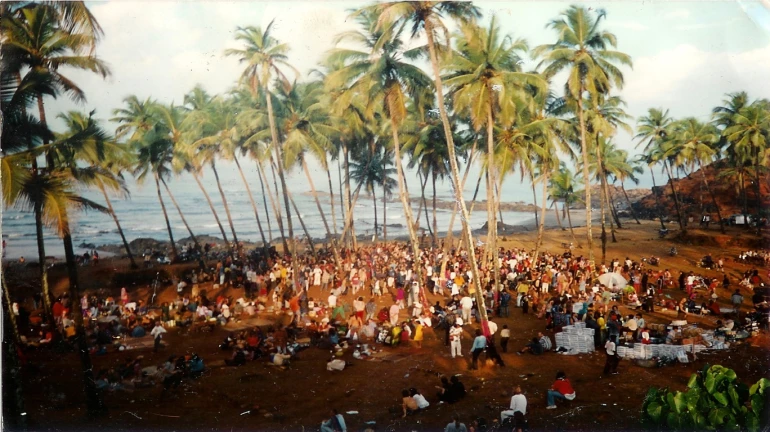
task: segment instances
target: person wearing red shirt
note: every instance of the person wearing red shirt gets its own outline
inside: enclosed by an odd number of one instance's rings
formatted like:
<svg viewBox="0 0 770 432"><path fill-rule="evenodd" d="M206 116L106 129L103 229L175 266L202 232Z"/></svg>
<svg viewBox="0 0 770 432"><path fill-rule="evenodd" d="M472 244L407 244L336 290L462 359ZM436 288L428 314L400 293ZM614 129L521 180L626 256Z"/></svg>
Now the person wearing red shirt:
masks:
<svg viewBox="0 0 770 432"><path fill-rule="evenodd" d="M576 394L564 372L558 371L556 375L556 380L552 386L552 387L547 393L547 409L556 409L555 399L575 400Z"/></svg>

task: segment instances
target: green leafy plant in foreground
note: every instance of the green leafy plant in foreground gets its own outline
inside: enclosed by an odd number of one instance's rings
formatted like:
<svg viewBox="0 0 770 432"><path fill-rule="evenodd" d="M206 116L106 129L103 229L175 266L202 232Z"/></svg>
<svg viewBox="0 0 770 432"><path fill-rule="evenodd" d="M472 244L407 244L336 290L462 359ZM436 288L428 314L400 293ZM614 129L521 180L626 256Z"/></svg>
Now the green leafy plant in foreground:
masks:
<svg viewBox="0 0 770 432"><path fill-rule="evenodd" d="M762 378L750 387L739 381L735 372L731 369L719 365L707 366L700 372L692 375L684 392L678 391L674 392L667 389L650 388L643 403L641 416L642 424L651 429L663 429L679 431L692 430L758 431L767 426L767 413L765 409L768 403L770 380Z"/></svg>

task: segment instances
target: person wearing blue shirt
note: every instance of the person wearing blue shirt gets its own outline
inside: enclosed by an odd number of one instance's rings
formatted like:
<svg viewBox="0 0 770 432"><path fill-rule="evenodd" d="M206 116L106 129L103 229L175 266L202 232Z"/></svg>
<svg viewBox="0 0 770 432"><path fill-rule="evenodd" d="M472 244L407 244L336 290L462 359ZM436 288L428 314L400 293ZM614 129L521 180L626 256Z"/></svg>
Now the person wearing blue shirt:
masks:
<svg viewBox="0 0 770 432"><path fill-rule="evenodd" d="M480 355L485 349L487 345L487 340L480 329L477 329L475 333L476 336L473 342L471 353L472 357L472 361L471 370L477 370L477 365L478 359Z"/></svg>
<svg viewBox="0 0 770 432"><path fill-rule="evenodd" d="M331 412L332 415L330 419L322 422L321 427L321 432L346 432L347 428L343 417L336 409L332 409Z"/></svg>

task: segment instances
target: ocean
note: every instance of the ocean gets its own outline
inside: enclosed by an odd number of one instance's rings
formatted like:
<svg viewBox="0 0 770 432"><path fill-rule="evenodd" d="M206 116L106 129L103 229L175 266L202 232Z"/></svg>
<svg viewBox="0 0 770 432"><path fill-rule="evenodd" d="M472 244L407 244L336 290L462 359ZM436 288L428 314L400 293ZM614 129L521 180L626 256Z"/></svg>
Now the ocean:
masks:
<svg viewBox="0 0 770 432"><path fill-rule="evenodd" d="M138 238L151 238L167 241L168 237L154 182L148 181L140 185L129 175L126 182L131 196L123 197L109 196L128 241ZM220 160L217 167L239 240L257 242L261 239L249 198L234 163ZM186 173L167 181L191 228L196 235L221 236L215 220L203 195L191 175ZM2 220L2 237L6 242L6 259L17 259L22 256L29 260L37 260L37 250L33 213L13 208L4 209ZM71 226L76 252L82 253L85 249L77 248L81 243L100 245L122 243L111 215L93 211L74 213L71 218ZM300 169L295 169L287 175L287 183L310 235L314 238L324 238L326 233L306 178ZM356 234L374 235L374 204L362 193L354 209ZM511 175L503 183L501 202L532 202L531 186L528 182L520 183L519 175ZM400 224L402 227L388 227L388 237L393 238L407 235L404 212L396 189L387 204L387 224ZM241 165L255 199L266 237L268 228L263 205L258 173L253 163L242 159ZM212 200L230 241L232 236L212 172L207 168L203 175L203 184ZM332 222L326 173L315 164L310 164L314 183L321 196L321 202L330 226ZM163 197L176 241L189 236L172 202L163 189ZM64 256L62 241L47 227L44 236L47 256ZM334 189L338 231L342 229L343 223L339 201L339 180L337 163L330 164ZM503 211L503 221L507 224L516 224L534 218L532 213ZM480 228L487 220L485 206L477 204L471 218L472 229ZM469 201L472 197L478 176L478 168L473 166L463 191L465 199ZM406 176L411 198L419 197L421 187L415 171L407 171ZM451 210L437 209L438 228L440 232L447 231ZM448 179L437 183L437 196L439 200L452 200ZM99 191L83 190L83 196L105 206L104 198ZM281 237L268 198L268 209L271 213L273 240ZM377 190L378 223L382 223L382 191ZM295 214L293 221L295 237L305 235ZM485 200L486 193L483 181L479 191L478 201ZM432 190L429 182L426 192L427 203L431 206ZM427 230L424 212L420 221L420 227ZM461 227L458 215L453 229L458 231ZM417 213L418 203L412 203L412 212ZM432 208L429 206L429 217L432 222ZM285 214L281 196L281 212ZM272 185L272 178L268 173L268 179Z"/></svg>

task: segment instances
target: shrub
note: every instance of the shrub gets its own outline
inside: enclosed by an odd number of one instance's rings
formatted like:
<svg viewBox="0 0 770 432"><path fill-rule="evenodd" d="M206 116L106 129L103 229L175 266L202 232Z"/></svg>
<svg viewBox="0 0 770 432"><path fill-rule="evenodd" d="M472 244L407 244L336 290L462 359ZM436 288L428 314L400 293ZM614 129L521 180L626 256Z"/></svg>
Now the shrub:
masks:
<svg viewBox="0 0 770 432"><path fill-rule="evenodd" d="M694 430L745 430L751 432L758 431L768 423L763 413L768 401L770 382L767 378L762 378L749 388L739 381L735 372L720 365L707 366L700 372L692 375L684 392L674 392L667 389L650 388L644 401L641 415L643 425L651 429L664 429L677 431Z"/></svg>

